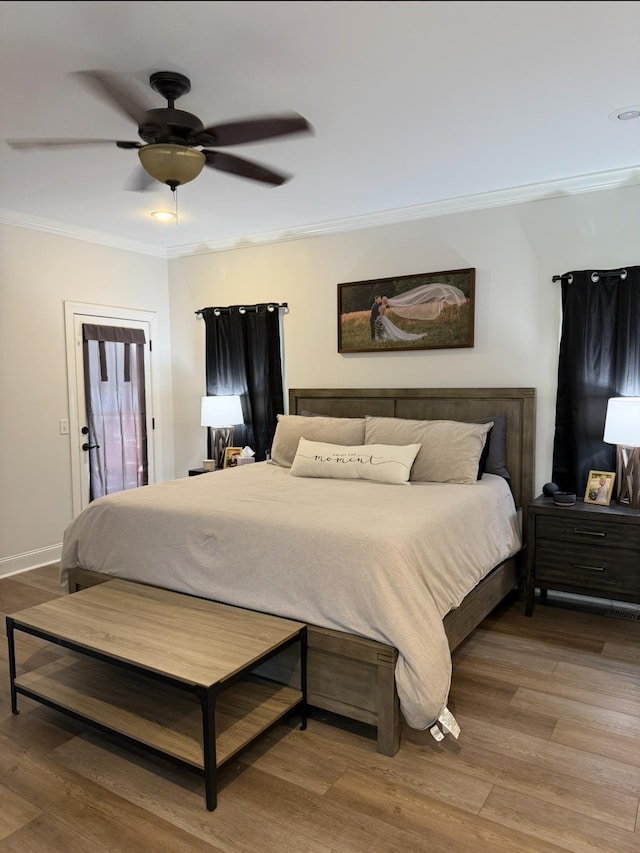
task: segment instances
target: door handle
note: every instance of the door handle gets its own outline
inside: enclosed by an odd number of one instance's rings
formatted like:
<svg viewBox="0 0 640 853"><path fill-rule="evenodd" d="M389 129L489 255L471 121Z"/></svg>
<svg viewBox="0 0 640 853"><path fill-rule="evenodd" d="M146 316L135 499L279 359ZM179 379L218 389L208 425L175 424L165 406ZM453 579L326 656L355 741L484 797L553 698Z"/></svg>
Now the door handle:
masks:
<svg viewBox="0 0 640 853"><path fill-rule="evenodd" d="M88 451L92 449L99 449L100 445L97 444L93 445L88 444L90 443L84 442L82 446L82 450L84 451Z"/></svg>

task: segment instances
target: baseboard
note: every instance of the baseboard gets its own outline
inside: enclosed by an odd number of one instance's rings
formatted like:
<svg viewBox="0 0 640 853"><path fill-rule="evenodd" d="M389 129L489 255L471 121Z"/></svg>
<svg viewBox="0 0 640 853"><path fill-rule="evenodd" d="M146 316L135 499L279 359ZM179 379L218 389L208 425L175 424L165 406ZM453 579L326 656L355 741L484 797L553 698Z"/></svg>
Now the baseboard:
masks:
<svg viewBox="0 0 640 853"><path fill-rule="evenodd" d="M60 561L62 543L8 557L0 558L0 577L6 577L53 563Z"/></svg>

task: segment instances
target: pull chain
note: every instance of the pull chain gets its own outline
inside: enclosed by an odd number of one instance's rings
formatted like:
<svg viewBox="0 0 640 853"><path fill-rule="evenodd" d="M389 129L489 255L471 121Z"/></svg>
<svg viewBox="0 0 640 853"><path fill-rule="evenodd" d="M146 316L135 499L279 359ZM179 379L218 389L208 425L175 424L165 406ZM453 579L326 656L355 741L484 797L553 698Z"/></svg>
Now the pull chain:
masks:
<svg viewBox="0 0 640 853"><path fill-rule="evenodd" d="M177 226L179 221L178 210L178 200L177 187L172 190L174 198L175 223Z"/></svg>

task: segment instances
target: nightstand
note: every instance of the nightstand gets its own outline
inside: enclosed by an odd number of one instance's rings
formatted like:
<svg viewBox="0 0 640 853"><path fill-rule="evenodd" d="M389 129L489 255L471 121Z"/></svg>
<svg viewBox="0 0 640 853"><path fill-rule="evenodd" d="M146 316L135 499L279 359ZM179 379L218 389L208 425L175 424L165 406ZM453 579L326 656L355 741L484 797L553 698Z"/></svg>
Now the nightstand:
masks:
<svg viewBox="0 0 640 853"><path fill-rule="evenodd" d="M525 614L531 616L534 608L535 588L539 587L543 599L548 589L629 602L640 603L640 512L617 504L599 506L577 501L574 506L556 506L551 498L540 496L528 505L527 564Z"/></svg>

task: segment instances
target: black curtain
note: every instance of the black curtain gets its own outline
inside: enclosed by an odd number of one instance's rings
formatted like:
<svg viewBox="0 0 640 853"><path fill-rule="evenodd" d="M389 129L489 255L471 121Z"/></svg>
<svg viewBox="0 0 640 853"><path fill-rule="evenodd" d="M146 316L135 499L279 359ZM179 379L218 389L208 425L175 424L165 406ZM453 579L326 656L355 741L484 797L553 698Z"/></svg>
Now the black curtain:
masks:
<svg viewBox="0 0 640 853"><path fill-rule="evenodd" d="M616 471L616 446L602 442L607 403L611 396L640 396L640 266L616 270L602 271L588 270L566 273L561 277L562 299L562 330L559 358L552 479L562 490L584 494L589 470Z"/></svg>
<svg viewBox="0 0 640 853"><path fill-rule="evenodd" d="M277 422L277 414L284 412L284 401L280 344L280 309L271 302L248 307L208 308L202 309L206 330L206 345L205 350L207 395L228 395L237 394L241 396L245 425L235 429L234 442L236 446L250 446L255 452L256 461L264 461L266 451L270 450Z"/></svg>

